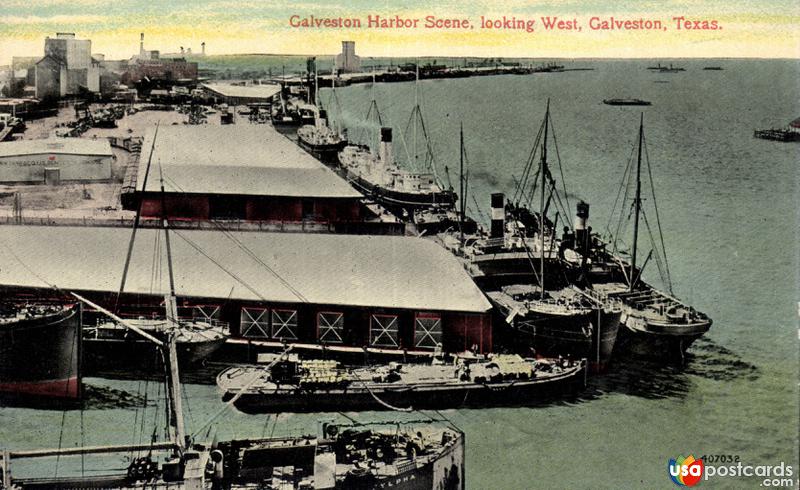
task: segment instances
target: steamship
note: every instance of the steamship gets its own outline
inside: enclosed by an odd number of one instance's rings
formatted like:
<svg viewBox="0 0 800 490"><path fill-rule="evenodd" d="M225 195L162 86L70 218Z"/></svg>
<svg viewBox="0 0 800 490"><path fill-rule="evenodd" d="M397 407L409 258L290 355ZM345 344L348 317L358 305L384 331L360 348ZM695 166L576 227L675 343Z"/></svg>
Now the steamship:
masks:
<svg viewBox="0 0 800 490"><path fill-rule="evenodd" d="M334 129L330 127L327 118L326 110L319 110L313 125L305 125L299 128L297 133L299 145L316 158L324 163L330 164L336 162L338 153L347 145L347 140Z"/></svg>
<svg viewBox="0 0 800 490"><path fill-rule="evenodd" d="M41 305L3 305L0 314L0 393L5 398L78 400L81 396L81 358L80 309L77 304L55 306Z"/></svg>
<svg viewBox="0 0 800 490"><path fill-rule="evenodd" d="M452 208L456 201L456 194L451 190L445 189L437 183L433 173L419 173L400 168L394 161L392 150L392 128L382 127L380 131L380 143L378 155L373 154L366 145L348 145L339 154L339 161L348 179L354 187L388 209L404 211L411 214L415 209L428 208Z"/></svg>

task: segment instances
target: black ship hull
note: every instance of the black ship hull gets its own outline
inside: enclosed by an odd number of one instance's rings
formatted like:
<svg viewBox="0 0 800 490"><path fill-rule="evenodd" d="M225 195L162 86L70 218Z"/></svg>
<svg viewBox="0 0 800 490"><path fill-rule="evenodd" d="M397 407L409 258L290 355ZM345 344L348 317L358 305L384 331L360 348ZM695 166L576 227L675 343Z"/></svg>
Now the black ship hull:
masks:
<svg viewBox="0 0 800 490"><path fill-rule="evenodd" d="M0 325L0 392L5 397L28 399L49 399L78 400L81 396L81 358L80 309L77 305L52 314L48 314L3 325Z"/></svg>
<svg viewBox="0 0 800 490"><path fill-rule="evenodd" d="M711 321L707 320L682 325L678 324L647 322L628 315L620 328L618 347L619 351L638 357L664 361L682 363L685 359L686 352L693 342L705 334L710 329Z"/></svg>
<svg viewBox="0 0 800 490"><path fill-rule="evenodd" d="M456 201L456 195L451 191L425 192L409 192L397 191L377 185L348 170L347 178L354 187L365 195L372 198L377 202L388 209L397 211L402 210L410 212L416 209L435 208L435 207L452 208Z"/></svg>
<svg viewBox="0 0 800 490"><path fill-rule="evenodd" d="M302 137L298 137L298 144L305 150L323 163L330 164L335 164L338 160L338 154L347 144L346 140L335 144L324 144L320 145L307 142Z"/></svg>
<svg viewBox="0 0 800 490"><path fill-rule="evenodd" d="M503 318L495 323L504 326L497 340L498 345L514 351L529 354L534 350L536 355L553 358L562 357L572 359L587 359L590 371L595 373L605 371L612 358L620 328L621 312L594 309L589 312L566 316L560 315L540 315L514 320L514 325L509 325ZM599 337L596 327L599 323Z"/></svg>
<svg viewBox="0 0 800 490"><path fill-rule="evenodd" d="M585 367L556 375L540 380L519 380L477 384L420 386L416 385L401 385L379 389L370 389L356 382L345 388L309 390L280 388L271 392L262 391L242 394L234 403L238 410L248 413L261 413L380 410L397 408L408 409L442 409L466 407L528 406L543 402L558 396L579 391L585 387ZM222 400L230 400L234 395L227 392Z"/></svg>
<svg viewBox="0 0 800 490"><path fill-rule="evenodd" d="M134 333L128 333L127 337L115 339L104 338L100 339L84 334L83 344L86 355L85 360L86 372L91 374L106 373L122 370L134 369L138 371L149 372L163 370L163 358L153 342L138 339ZM178 363L183 368L199 364L210 356L224 345L225 338L196 342L177 342Z"/></svg>

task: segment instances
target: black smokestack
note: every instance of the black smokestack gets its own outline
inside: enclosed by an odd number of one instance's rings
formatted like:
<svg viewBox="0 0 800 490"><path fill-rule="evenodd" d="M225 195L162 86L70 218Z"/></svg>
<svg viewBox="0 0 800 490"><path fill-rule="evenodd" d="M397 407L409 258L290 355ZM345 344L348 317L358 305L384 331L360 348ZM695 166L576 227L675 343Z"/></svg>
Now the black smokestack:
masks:
<svg viewBox="0 0 800 490"><path fill-rule="evenodd" d="M502 238L504 235L504 220L505 216L504 201L504 193L493 193L491 196L491 238Z"/></svg>

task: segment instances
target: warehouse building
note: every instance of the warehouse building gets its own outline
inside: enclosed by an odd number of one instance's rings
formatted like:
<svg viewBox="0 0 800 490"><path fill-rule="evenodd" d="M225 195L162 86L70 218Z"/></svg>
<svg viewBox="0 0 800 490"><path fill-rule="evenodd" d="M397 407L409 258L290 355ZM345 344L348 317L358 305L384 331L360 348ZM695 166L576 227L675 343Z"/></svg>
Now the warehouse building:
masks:
<svg viewBox="0 0 800 490"><path fill-rule="evenodd" d="M233 337L263 344L285 342L344 349L373 348L400 353L430 351L440 346L449 353L467 350L492 351L491 306L455 257L434 242L415 237L285 233L268 233L177 230L170 232L176 294L180 302L180 316L217 320L229 324ZM26 294L47 295L57 294L51 286L88 295L102 305L114 304L121 279L131 232L122 228L0 226L0 240L5 246L0 251L0 288L9 298ZM148 303L154 311L163 312L163 294L169 290L166 271L159 275L153 268L166 269L167 259L165 248L156 246L164 231L143 228L137 233L124 293L120 300L123 315L141 315Z"/></svg>
<svg viewBox="0 0 800 490"><path fill-rule="evenodd" d="M208 94L219 102L231 105L242 105L258 103L270 103L281 91L280 85L272 84L250 85L246 86L218 83L212 84L203 84L202 87Z"/></svg>
<svg viewBox="0 0 800 490"><path fill-rule="evenodd" d="M112 164L114 157L110 144L106 139L94 140L74 138L60 138L56 139L22 140L7 142L0 142L0 183L50 183L55 184L62 181L77 182L108 181L112 178Z"/></svg>
<svg viewBox="0 0 800 490"><path fill-rule="evenodd" d="M164 212L171 218L192 220L227 219L255 221L326 223L360 221L362 217L361 195L340 177L271 127L265 125L211 126L188 125L160 127L146 133L135 176L127 176L123 199L125 209L140 210L142 217L158 218ZM165 193L161 192L162 175Z"/></svg>

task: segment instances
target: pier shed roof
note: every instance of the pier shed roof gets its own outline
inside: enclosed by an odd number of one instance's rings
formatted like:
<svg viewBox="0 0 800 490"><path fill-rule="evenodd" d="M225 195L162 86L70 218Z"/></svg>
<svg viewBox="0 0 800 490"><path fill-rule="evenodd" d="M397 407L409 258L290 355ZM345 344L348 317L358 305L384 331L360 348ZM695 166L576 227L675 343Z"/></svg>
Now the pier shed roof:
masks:
<svg viewBox="0 0 800 490"><path fill-rule="evenodd" d="M432 241L415 237L289 233L232 232L189 230L171 230L172 254L177 296L184 298L213 298L263 302L296 303L479 313L489 312L491 305L454 256ZM63 290L91 291L114 293L119 287L131 232L125 228L109 228L0 225L0 260L4 265L0 270L0 287L47 288L54 285ZM168 291L165 247L159 247L159 255L154 254L156 235L165 233L157 229L140 229L137 234L125 291L148 295L162 295ZM161 263L160 280L153 280L153 263Z"/></svg>

